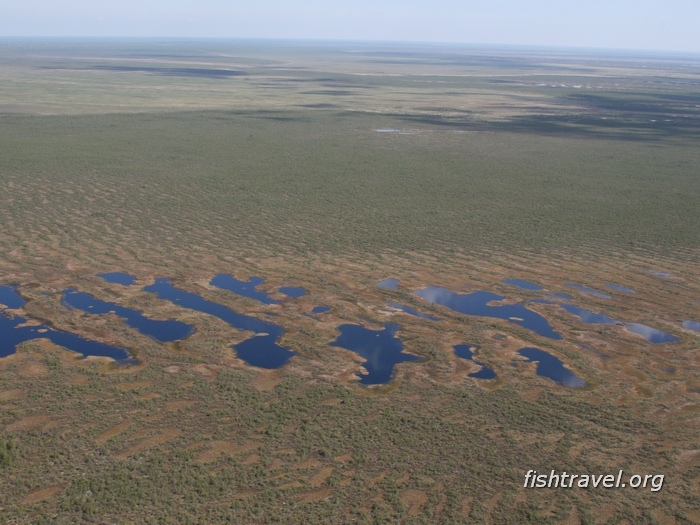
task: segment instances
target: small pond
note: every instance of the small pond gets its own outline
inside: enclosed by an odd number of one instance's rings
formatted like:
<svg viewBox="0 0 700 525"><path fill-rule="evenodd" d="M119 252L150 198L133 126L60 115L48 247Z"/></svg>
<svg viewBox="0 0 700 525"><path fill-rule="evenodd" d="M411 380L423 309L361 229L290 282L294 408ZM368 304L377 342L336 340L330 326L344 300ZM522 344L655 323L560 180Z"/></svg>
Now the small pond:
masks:
<svg viewBox="0 0 700 525"><path fill-rule="evenodd" d="M445 306L457 312L469 315L480 316L502 319L529 329L542 336L557 340L563 339L561 335L555 332L544 317L520 304L493 306L486 305L492 301L500 301L506 298L489 292L477 291L470 294L461 294L453 293L444 288L429 286L414 293L432 303Z"/></svg>
<svg viewBox="0 0 700 525"><path fill-rule="evenodd" d="M565 286L573 287L578 289L584 292L595 296L600 298L607 299L612 299L612 297L592 289L581 286L579 285L566 283Z"/></svg>
<svg viewBox="0 0 700 525"><path fill-rule="evenodd" d="M319 305L321 306L317 306L312 309L312 313L316 314L325 313L331 310L332 308L328 306L327 306Z"/></svg>
<svg viewBox="0 0 700 525"><path fill-rule="evenodd" d="M136 281L136 277L125 273L119 272L112 272L108 273L98 274L96 275L101 278L110 283L120 284L127 286L132 285Z"/></svg>
<svg viewBox="0 0 700 525"><path fill-rule="evenodd" d="M341 335L329 346L341 347L355 352L367 360L362 365L368 373L360 376L360 383L367 385L388 383L391 379L394 371L394 366L398 363L421 360L420 357L402 352L403 348L402 340L394 336L400 326L390 323L385 323L383 330L370 330L359 325L345 324L338 327Z"/></svg>
<svg viewBox="0 0 700 525"><path fill-rule="evenodd" d="M420 318L435 321L440 321L441 319L420 312L415 309L408 306L399 304L392 301L387 301L387 304L393 308L398 309L410 315Z"/></svg>
<svg viewBox="0 0 700 525"><path fill-rule="evenodd" d="M692 321L684 321L682 324L683 327L689 329L699 332L700 332L700 322ZM3 301L1 300L0 300L1 303Z"/></svg>
<svg viewBox="0 0 700 525"><path fill-rule="evenodd" d="M660 330L638 323L627 324L626 327L629 331L642 336L648 341L654 344L671 343L681 340L677 337Z"/></svg>
<svg viewBox="0 0 700 525"><path fill-rule="evenodd" d="M668 278L670 278L674 277L674 275L670 273L651 269L647 271L656 276Z"/></svg>
<svg viewBox="0 0 700 525"><path fill-rule="evenodd" d="M267 293L255 290L255 287L263 283L263 279L259 277L251 277L249 281L239 281L232 276L227 274L217 274L210 282L211 285L227 290L242 296L250 298L265 304L278 304L279 301L272 299Z"/></svg>
<svg viewBox="0 0 700 525"><path fill-rule="evenodd" d="M124 319L129 326L161 343L184 339L193 333L194 329L191 325L175 320L156 320L146 317L140 312L136 310L98 299L87 293L77 292L73 287L62 292L62 304L68 308L75 308L91 314L99 315L113 313Z"/></svg>
<svg viewBox="0 0 700 525"><path fill-rule="evenodd" d="M568 304L561 303L559 306L568 312L579 317L581 321L587 324L622 324L602 313L597 314L587 310Z"/></svg>
<svg viewBox="0 0 700 525"><path fill-rule="evenodd" d="M606 284L606 286L617 291L628 293L636 293L636 291L632 289L618 285L612 284Z"/></svg>
<svg viewBox="0 0 700 525"><path fill-rule="evenodd" d="M459 344L461 345L454 345L453 348L456 356L464 359L473 361L474 356L472 348L476 348L472 345ZM484 364L479 362L474 361L478 365L482 367L479 371L470 374L467 376L479 379L493 379L497 377L497 375L494 371Z"/></svg>
<svg viewBox="0 0 700 525"><path fill-rule="evenodd" d="M253 366L270 369L278 368L284 365L296 354L290 350L277 344L277 342L285 332L283 328L277 325L238 313L225 306L205 299L197 294L183 291L172 286L170 278L157 278L154 284L144 288L145 292L156 293L158 298L167 300L179 306L191 309L217 317L238 330L254 332L256 335L234 346L238 356L248 364Z"/></svg>
<svg viewBox="0 0 700 525"><path fill-rule="evenodd" d="M298 287L281 287L278 291L283 294L293 298L297 298L305 295L308 293L305 289Z"/></svg>
<svg viewBox="0 0 700 525"><path fill-rule="evenodd" d="M388 278L377 283L377 286L388 289L397 289L400 281L398 279L394 278Z"/></svg>
<svg viewBox="0 0 700 525"><path fill-rule="evenodd" d="M567 387L578 388L586 385L586 381L576 376L573 372L566 368L561 360L549 353L537 348L526 347L519 350L520 355L527 358L529 362L537 362L536 371L537 375L548 378Z"/></svg>
<svg viewBox="0 0 700 525"><path fill-rule="evenodd" d="M503 280L504 283L512 285L517 287L521 289L528 290L536 291L543 290L543 288L537 285L524 280L514 279L508 280Z"/></svg>

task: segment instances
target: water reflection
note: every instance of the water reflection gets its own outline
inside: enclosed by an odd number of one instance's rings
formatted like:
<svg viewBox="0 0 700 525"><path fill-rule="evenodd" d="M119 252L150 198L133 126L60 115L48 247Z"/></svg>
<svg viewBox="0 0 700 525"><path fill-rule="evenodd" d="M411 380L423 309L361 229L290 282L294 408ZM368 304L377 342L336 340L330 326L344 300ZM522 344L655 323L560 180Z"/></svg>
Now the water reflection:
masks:
<svg viewBox="0 0 700 525"><path fill-rule="evenodd" d="M586 385L586 381L576 375L564 366L563 362L554 356L540 349L536 348L527 347L519 350L519 354L528 359L528 362L537 362L536 371L537 375L548 378L567 387L578 388L582 387Z"/></svg>
<svg viewBox="0 0 700 525"><path fill-rule="evenodd" d="M679 338L660 330L638 323L634 323L626 325L627 330L642 336L648 341L654 344L658 344L676 342L680 340Z"/></svg>
<svg viewBox="0 0 700 525"><path fill-rule="evenodd" d="M591 324L621 324L613 319L601 313L597 314L585 309L579 308L569 304L562 304L558 305L568 312L579 317L584 323Z"/></svg>
<svg viewBox="0 0 700 525"><path fill-rule="evenodd" d="M623 292L628 293L636 293L636 291L632 289L624 287L619 285L611 284L606 284L606 286L612 289Z"/></svg>
<svg viewBox="0 0 700 525"><path fill-rule="evenodd" d="M543 290L543 288L537 285L524 280L514 279L512 280L503 280L504 283L512 285L525 290L532 290L534 291Z"/></svg>
<svg viewBox="0 0 700 525"><path fill-rule="evenodd" d="M444 288L430 286L415 292L416 294L432 303L442 305L463 314L503 319L509 322L523 326L542 336L557 340L563 339L561 335L555 332L544 317L526 308L521 304L490 306L486 304L492 301L500 301L506 298L489 292L479 291L468 294L455 294Z"/></svg>
<svg viewBox="0 0 700 525"><path fill-rule="evenodd" d="M683 327L699 332L700 332L700 322L690 321L684 321L682 324Z"/></svg>
<svg viewBox="0 0 700 525"><path fill-rule="evenodd" d="M391 289L397 289L400 281L398 279L392 278L388 278L377 283L377 286L384 288Z"/></svg>
<svg viewBox="0 0 700 525"><path fill-rule="evenodd" d="M97 276L101 278L110 283L114 283L123 285L127 286L131 285L136 281L136 277L125 273L119 272L111 272L109 273L97 274Z"/></svg>
<svg viewBox="0 0 700 525"><path fill-rule="evenodd" d="M592 289L581 286L579 285L566 283L565 286L573 287L578 289L584 292L595 296L600 298L607 299L612 299L612 297Z"/></svg>
<svg viewBox="0 0 700 525"><path fill-rule="evenodd" d="M419 361L420 357L402 352L403 346L402 341L394 335L400 326L390 323L384 323L384 329L380 331L370 330L359 325L345 324L338 327L341 335L329 346L341 347L355 352L367 360L362 365L368 373L360 376L360 384L385 384L391 380L395 365L402 362Z"/></svg>

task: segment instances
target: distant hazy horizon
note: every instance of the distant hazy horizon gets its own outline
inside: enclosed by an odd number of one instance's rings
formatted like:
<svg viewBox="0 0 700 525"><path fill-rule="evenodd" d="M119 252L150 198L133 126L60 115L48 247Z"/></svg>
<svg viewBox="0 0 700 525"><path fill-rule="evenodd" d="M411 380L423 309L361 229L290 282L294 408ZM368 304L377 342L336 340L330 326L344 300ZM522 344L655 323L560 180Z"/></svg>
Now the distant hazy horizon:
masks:
<svg viewBox="0 0 700 525"><path fill-rule="evenodd" d="M218 38L366 42L440 43L478 45L700 53L700 32L695 28L700 16L700 2L693 0L590 0L582 4L557 0L493 0L488 3L465 0L357 0L353 2L302 0L292 3L282 0L260 0L255 3L218 0L201 0L195 4L189 0L74 0L70 1L50 0L0 0L0 37L149 38Z"/></svg>

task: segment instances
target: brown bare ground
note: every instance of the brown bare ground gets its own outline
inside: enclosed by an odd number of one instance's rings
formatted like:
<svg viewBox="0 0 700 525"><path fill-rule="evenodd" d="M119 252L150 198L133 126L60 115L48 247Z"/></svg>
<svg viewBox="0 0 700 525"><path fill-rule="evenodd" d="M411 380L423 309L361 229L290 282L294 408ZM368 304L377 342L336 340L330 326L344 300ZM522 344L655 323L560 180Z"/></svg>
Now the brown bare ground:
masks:
<svg viewBox="0 0 700 525"><path fill-rule="evenodd" d="M700 510L693 510L688 513L688 518L695 523L696 523L700 524Z"/></svg>
<svg viewBox="0 0 700 525"><path fill-rule="evenodd" d="M98 435L95 439L96 445L101 445L105 443L114 437L120 434L125 431L133 425L133 421L125 421L106 430Z"/></svg>
<svg viewBox="0 0 700 525"><path fill-rule="evenodd" d="M46 377L49 373L49 369L44 363L31 361L27 363L20 367L19 372L21 376L28 377Z"/></svg>
<svg viewBox="0 0 700 525"><path fill-rule="evenodd" d="M298 462L290 466L290 469L295 470L299 470L313 468L321 466L321 462L314 459L309 459L311 460L306 460Z"/></svg>
<svg viewBox="0 0 700 525"><path fill-rule="evenodd" d="M152 385L154 381L141 381L139 382L130 382L122 383L114 385L118 390L123 391L127 391L139 389L148 387Z"/></svg>
<svg viewBox="0 0 700 525"><path fill-rule="evenodd" d="M0 402L2 402L19 399L24 395L24 391L21 389L13 389L11 390L7 390L0 393Z"/></svg>
<svg viewBox="0 0 700 525"><path fill-rule="evenodd" d="M277 370L271 371L264 371L259 373L257 377L253 380L253 384L257 391L266 391L274 389L282 380L284 377L284 373Z"/></svg>
<svg viewBox="0 0 700 525"><path fill-rule="evenodd" d="M469 517L471 510L471 506L473 499L472 497L466 497L462 500L461 505L461 513L464 518L469 518Z"/></svg>
<svg viewBox="0 0 700 525"><path fill-rule="evenodd" d="M194 461L205 464L211 463L217 460L220 456L220 455L225 453L232 457L237 454L242 453L251 452L259 448L260 443L255 441L248 441L242 445L238 445L224 441L213 441L208 448L200 452Z"/></svg>
<svg viewBox="0 0 700 525"><path fill-rule="evenodd" d="M309 486L316 488L320 487L332 474L335 469L331 467L327 467L322 469L311 477L309 481Z"/></svg>
<svg viewBox="0 0 700 525"><path fill-rule="evenodd" d="M8 425L5 429L5 432L20 431L30 430L41 427L50 417L47 415L31 415L33 416L28 416Z"/></svg>
<svg viewBox="0 0 700 525"><path fill-rule="evenodd" d="M36 503L44 501L52 497L62 491L64 487L62 484L35 490L31 492L23 499L21 503L23 505Z"/></svg>
<svg viewBox="0 0 700 525"><path fill-rule="evenodd" d="M252 454L246 458L242 461L242 464L246 465L250 465L255 463L259 461L260 457L258 454Z"/></svg>
<svg viewBox="0 0 700 525"><path fill-rule="evenodd" d="M129 456L137 453L145 449L157 446L165 443L178 437L182 432L177 429L170 429L150 438L148 438L141 442L119 453L116 457L120 459L123 459Z"/></svg>
<svg viewBox="0 0 700 525"><path fill-rule="evenodd" d="M175 411L191 407L195 402L188 400L176 400L170 402L166 405L165 410L169 412L171 411Z"/></svg>
<svg viewBox="0 0 700 525"><path fill-rule="evenodd" d="M304 494L299 496L298 501L301 504L306 504L319 502L331 496L332 492L333 491L329 488L321 490Z"/></svg>
<svg viewBox="0 0 700 525"><path fill-rule="evenodd" d="M409 516L414 516L418 515L428 503L428 497L426 493L422 491L414 489L409 489L402 492L401 499L402 503L407 507Z"/></svg>

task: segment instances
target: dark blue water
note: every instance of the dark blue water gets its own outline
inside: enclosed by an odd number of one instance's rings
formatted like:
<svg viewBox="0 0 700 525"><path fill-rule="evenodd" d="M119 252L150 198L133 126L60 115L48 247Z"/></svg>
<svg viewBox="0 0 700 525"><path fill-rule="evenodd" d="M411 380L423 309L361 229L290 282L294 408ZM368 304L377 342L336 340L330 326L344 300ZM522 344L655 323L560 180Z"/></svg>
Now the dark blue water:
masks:
<svg viewBox="0 0 700 525"><path fill-rule="evenodd" d="M127 285L131 285L136 281L136 277L125 273L119 272L111 272L109 273L97 274L97 276L101 278L110 283L114 283L129 286Z"/></svg>
<svg viewBox="0 0 700 525"><path fill-rule="evenodd" d="M632 289L624 287L619 285L611 284L606 284L606 286L612 289L623 292L628 293L636 293L636 291Z"/></svg>
<svg viewBox="0 0 700 525"><path fill-rule="evenodd" d="M504 283L516 286L516 287L527 290L531 290L536 291L544 289L537 285L524 280L515 279L513 280L503 280Z"/></svg>
<svg viewBox="0 0 700 525"><path fill-rule="evenodd" d="M564 285L566 286L573 287L578 289L586 293L588 293L600 298L607 299L612 299L612 297L592 289L587 288L579 285L573 284L568 284L568 283Z"/></svg>
<svg viewBox="0 0 700 525"><path fill-rule="evenodd" d="M312 309L312 313L318 314L323 313L325 313L331 310L331 307L327 306L317 306Z"/></svg>
<svg viewBox="0 0 700 525"><path fill-rule="evenodd" d="M27 321L24 317L10 317L0 310L0 357L5 357L12 354L16 351L16 345L29 340L44 338L48 339L55 344L87 356L99 356L108 357L122 361L131 361L125 349L85 339L77 335L53 329L45 325L17 327Z"/></svg>
<svg viewBox="0 0 700 525"><path fill-rule="evenodd" d="M560 304L560 306L568 312L579 317L584 323L591 324L615 324L619 322L603 314L596 314L590 311L573 306L569 304Z"/></svg>
<svg viewBox="0 0 700 525"><path fill-rule="evenodd" d="M700 332L700 322L690 321L684 321L682 324L683 327L699 332ZM4 302L1 299L0 302Z"/></svg>
<svg viewBox="0 0 700 525"><path fill-rule="evenodd" d="M493 379L497 377L497 375L494 371L484 364L479 362L473 361L482 368L478 371L467 376L480 379ZM453 348L456 356L468 360L473 360L474 355L471 349L472 346L468 345L454 345Z"/></svg>
<svg viewBox="0 0 700 525"><path fill-rule="evenodd" d="M11 309L17 309L22 307L26 302L20 295L16 293L17 286L0 286L0 303Z"/></svg>
<svg viewBox="0 0 700 525"><path fill-rule="evenodd" d="M100 300L87 293L78 292L72 288L63 291L62 304L69 308L76 308L92 314L106 314L112 312L124 319L128 325L136 329L143 334L151 337L159 342L169 342L183 339L191 335L195 331L192 326L176 320L156 320L145 317L142 313L136 310L120 306L114 303Z"/></svg>
<svg viewBox="0 0 700 525"><path fill-rule="evenodd" d="M567 387L578 388L586 385L586 381L576 375L564 366L563 362L554 356L542 350L535 348L526 347L519 350L519 354L524 357L528 358L528 362L537 362L536 373L540 376L548 378Z"/></svg>
<svg viewBox="0 0 700 525"><path fill-rule="evenodd" d="M211 285L227 290L232 292L258 301L264 304L277 304L280 302L273 299L266 293L255 290L255 287L263 283L263 279L259 277L251 277L249 281L240 281L227 274L219 274L210 281Z"/></svg>
<svg viewBox="0 0 700 525"><path fill-rule="evenodd" d="M290 297L297 298L305 295L308 293L305 289L298 287L282 287L277 290L281 293Z"/></svg>
<svg viewBox="0 0 700 525"><path fill-rule="evenodd" d="M464 314L503 319L509 322L523 326L542 336L557 340L563 339L561 335L555 332L544 317L526 308L520 304L495 306L486 306L489 301L499 301L506 298L489 292L479 291L469 294L455 294L444 288L430 286L422 290L416 291L416 294L432 303L446 306L453 310ZM511 318L519 318L523 321L516 320Z"/></svg>
<svg viewBox="0 0 700 525"><path fill-rule="evenodd" d="M400 310L410 315L420 318L435 321L440 321L441 319L420 312L413 308L390 301L387 301L388 305L392 307Z"/></svg>
<svg viewBox="0 0 700 525"><path fill-rule="evenodd" d="M341 347L355 352L367 360L362 365L368 372L360 376L360 384L385 384L391 380L395 365L402 362L417 361L422 359L414 355L402 353L403 345L400 339L394 336L400 326L390 323L385 323L383 331L370 330L358 325L347 324L337 327L341 334L330 346Z"/></svg>
<svg viewBox="0 0 700 525"><path fill-rule="evenodd" d="M392 278L388 278L377 283L377 286L384 288L391 289L397 289L400 281L398 279Z"/></svg>
<svg viewBox="0 0 700 525"><path fill-rule="evenodd" d="M632 332L642 336L648 341L654 344L670 343L679 341L679 338L660 330L638 323L626 324L626 328Z"/></svg>
<svg viewBox="0 0 700 525"><path fill-rule="evenodd" d="M196 294L180 290L172 286L170 279L164 278L158 278L154 284L144 288L146 292L156 293L159 299L165 299L179 306L202 312L217 317L236 329L254 332L258 335L244 341L234 347L239 357L250 365L270 369L278 368L286 364L295 353L286 348L280 346L276 343L284 333L284 329L280 326L238 313L222 305L207 300Z"/></svg>

